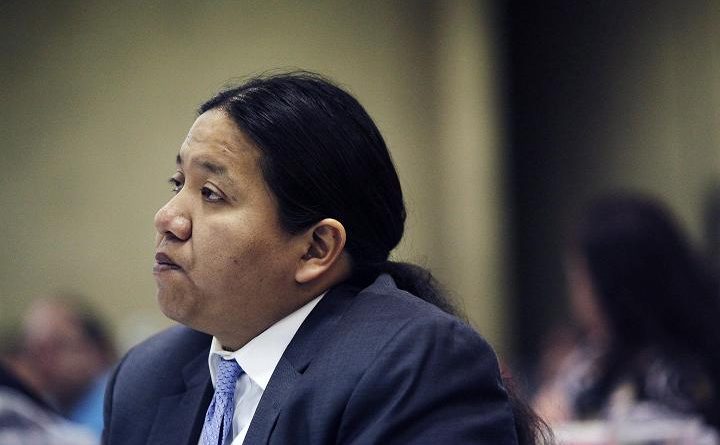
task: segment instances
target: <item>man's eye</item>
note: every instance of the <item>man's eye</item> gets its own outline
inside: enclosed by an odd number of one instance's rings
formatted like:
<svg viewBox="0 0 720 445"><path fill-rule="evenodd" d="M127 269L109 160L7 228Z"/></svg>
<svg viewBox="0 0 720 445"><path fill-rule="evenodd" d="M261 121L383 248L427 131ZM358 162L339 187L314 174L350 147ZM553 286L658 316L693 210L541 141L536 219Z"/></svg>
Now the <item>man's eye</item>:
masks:
<svg viewBox="0 0 720 445"><path fill-rule="evenodd" d="M201 189L201 193L205 200L209 202L218 202L223 200L222 196L207 187L204 187Z"/></svg>
<svg viewBox="0 0 720 445"><path fill-rule="evenodd" d="M171 191L174 193L178 193L182 188L183 184L177 179L173 177L168 180L171 186Z"/></svg>

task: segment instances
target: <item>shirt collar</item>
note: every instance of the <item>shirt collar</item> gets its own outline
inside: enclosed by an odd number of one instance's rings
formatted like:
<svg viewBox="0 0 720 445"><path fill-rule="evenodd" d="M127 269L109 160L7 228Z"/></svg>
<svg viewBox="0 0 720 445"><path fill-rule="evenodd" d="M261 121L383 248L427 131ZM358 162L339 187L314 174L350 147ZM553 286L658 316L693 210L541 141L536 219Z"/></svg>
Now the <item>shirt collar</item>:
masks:
<svg viewBox="0 0 720 445"><path fill-rule="evenodd" d="M208 359L212 383L215 387L218 363L219 359L236 360L242 369L252 381L261 387L264 391L282 355L302 323L325 294L323 293L295 311L277 322L264 331L238 350L234 351L227 351L223 349L219 341L213 336Z"/></svg>

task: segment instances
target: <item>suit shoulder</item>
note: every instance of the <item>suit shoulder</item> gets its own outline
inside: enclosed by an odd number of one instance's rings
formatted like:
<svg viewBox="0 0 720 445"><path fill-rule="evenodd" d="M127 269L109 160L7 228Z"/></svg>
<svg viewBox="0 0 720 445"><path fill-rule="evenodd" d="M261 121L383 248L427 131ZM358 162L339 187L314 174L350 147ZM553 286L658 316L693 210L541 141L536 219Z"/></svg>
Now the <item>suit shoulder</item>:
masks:
<svg viewBox="0 0 720 445"><path fill-rule="evenodd" d="M168 372L177 373L179 368L196 358L205 351L209 350L211 339L209 335L181 326L174 326L158 333L140 343L129 350L118 367L117 372L122 374L125 378L132 380L138 377L151 382L153 378L162 379Z"/></svg>
<svg viewBox="0 0 720 445"><path fill-rule="evenodd" d="M157 352L168 349L175 350L173 349L191 350L195 352L210 345L211 335L202 333L181 325L177 325L168 328L137 344L133 349L139 351Z"/></svg>
<svg viewBox="0 0 720 445"><path fill-rule="evenodd" d="M131 349L131 352L138 354L158 354L162 355L173 354L173 355L184 352L193 355L205 348L209 346L211 338L208 334L202 333L181 325L177 325L166 329L148 338Z"/></svg>
<svg viewBox="0 0 720 445"><path fill-rule="evenodd" d="M496 364L495 352L485 339L474 329L465 322L412 294L397 288L391 280L385 284L380 278L371 286L359 292L354 298L350 307L344 314L336 332L334 353L340 354L357 353L368 363L383 355L383 351L393 350L398 344L406 351L423 351L441 356L451 353L476 357L488 358ZM361 343L356 340L362 338Z"/></svg>
<svg viewBox="0 0 720 445"><path fill-rule="evenodd" d="M360 292L356 298L351 311L349 311L350 317L365 318L374 325L379 322L388 322L396 326L407 325L404 329L426 329L430 328L442 330L449 330L461 335L472 337L483 342L482 337L467 323L453 315L446 313L434 305L406 291L397 288L392 281L384 283L379 279L376 283Z"/></svg>

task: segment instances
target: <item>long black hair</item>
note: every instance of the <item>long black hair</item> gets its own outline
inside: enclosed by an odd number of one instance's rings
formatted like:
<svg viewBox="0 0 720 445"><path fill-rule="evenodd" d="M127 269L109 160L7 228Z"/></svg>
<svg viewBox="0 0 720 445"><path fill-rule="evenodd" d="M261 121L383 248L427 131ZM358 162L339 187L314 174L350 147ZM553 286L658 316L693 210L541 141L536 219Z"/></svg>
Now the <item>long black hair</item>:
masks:
<svg viewBox="0 0 720 445"><path fill-rule="evenodd" d="M680 374L678 378L681 383L691 385L677 388L693 405L693 409L703 416L709 424L720 427L720 322L720 296L705 264L693 248L668 209L655 199L639 194L624 193L608 195L593 202L586 211L576 233L574 249L587 266L597 302L609 329L609 344L606 353L599 361L599 378L578 400L578 411L588 413L595 411L604 404L613 388L622 379L638 379L648 372L645 356L649 351L660 356Z"/></svg>

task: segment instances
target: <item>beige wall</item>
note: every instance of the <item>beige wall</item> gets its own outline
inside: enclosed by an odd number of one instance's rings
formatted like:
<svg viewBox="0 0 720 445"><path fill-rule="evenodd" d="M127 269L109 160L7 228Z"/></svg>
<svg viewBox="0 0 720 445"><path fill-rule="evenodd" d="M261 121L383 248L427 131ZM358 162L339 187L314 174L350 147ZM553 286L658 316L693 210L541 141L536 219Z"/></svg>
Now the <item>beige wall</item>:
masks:
<svg viewBox="0 0 720 445"><path fill-rule="evenodd" d="M2 7L2 133L0 193L2 235L0 242L0 319L6 324L14 321L31 300L60 288L80 291L90 296L112 320L125 347L167 323L156 307L151 273L154 211L170 196L166 179L172 172L175 153L194 117L196 106L230 79L276 67L299 67L324 72L347 86L367 108L386 136L405 188L410 215L407 236L395 256L433 267L463 299L477 326L494 341L501 345L503 292L498 280L501 273L497 259L499 205L495 153L498 143L492 73L494 61L483 3L457 2L450 8L427 2L248 1L238 2L54 2L46 1ZM449 172L454 155L467 167L457 178ZM460 122L443 116L464 115ZM459 211L469 204L468 215ZM461 219L477 217L471 224Z"/></svg>
<svg viewBox="0 0 720 445"><path fill-rule="evenodd" d="M506 315L511 290L506 270L509 239L507 204L509 197L503 186L505 165L501 150L504 141L501 132L502 93L499 89L499 42L493 32L495 10L485 2L443 2L438 15L439 32L436 36L438 93L435 121L437 125L436 173L437 189L435 218L437 230L432 238L435 270L448 283L452 283L452 290L460 297L476 328L490 339L501 352L507 348L505 335L511 331L510 319Z"/></svg>

